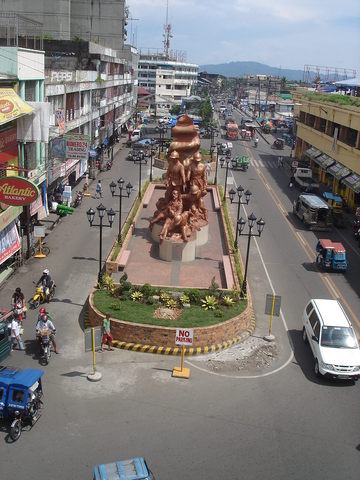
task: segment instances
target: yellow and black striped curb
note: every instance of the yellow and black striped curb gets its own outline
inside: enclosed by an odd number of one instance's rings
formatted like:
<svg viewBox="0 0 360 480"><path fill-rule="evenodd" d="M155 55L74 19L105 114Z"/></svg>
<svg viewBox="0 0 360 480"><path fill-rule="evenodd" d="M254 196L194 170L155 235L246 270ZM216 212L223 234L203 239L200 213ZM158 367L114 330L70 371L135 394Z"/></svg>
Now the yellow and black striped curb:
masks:
<svg viewBox="0 0 360 480"><path fill-rule="evenodd" d="M209 346L197 347L185 347L185 355L191 356L196 355L210 353L217 351L223 350L243 341L247 338L254 332L256 324L254 319L252 319L249 326L242 334L227 341L217 344L213 344ZM113 346L124 350L163 355L169 355L176 356L181 354L181 347L168 347L144 345L137 343L130 343L114 340L112 344Z"/></svg>

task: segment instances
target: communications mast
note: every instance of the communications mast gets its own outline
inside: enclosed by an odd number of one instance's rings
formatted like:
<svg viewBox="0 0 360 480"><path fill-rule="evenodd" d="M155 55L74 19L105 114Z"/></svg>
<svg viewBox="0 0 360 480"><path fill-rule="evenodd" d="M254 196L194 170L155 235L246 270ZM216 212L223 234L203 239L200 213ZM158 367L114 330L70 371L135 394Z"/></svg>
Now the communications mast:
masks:
<svg viewBox="0 0 360 480"><path fill-rule="evenodd" d="M170 40L173 36L171 32L171 25L169 24L168 17L168 0L166 0L166 23L164 26L164 33L163 35L164 39L163 41L165 58L169 60L170 46Z"/></svg>

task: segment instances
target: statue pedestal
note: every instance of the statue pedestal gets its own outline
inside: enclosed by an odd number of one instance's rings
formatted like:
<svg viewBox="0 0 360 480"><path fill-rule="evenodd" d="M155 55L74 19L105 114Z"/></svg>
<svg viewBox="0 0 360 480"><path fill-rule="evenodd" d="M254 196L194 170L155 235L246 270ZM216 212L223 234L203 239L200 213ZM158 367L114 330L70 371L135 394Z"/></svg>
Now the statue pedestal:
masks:
<svg viewBox="0 0 360 480"><path fill-rule="evenodd" d="M167 238L159 245L159 255L160 259L171 262L172 261L188 262L195 260L196 246L196 239L195 237L187 242L185 242L181 239Z"/></svg>
<svg viewBox="0 0 360 480"><path fill-rule="evenodd" d="M188 242L184 242L179 236L164 239L162 243L159 246L159 255L160 259L171 262L172 261L176 261L187 262L195 260L196 252L196 247L206 244L208 240L208 231L209 227L207 222L203 224L199 231L195 230ZM160 243L160 234L164 224L154 224L151 232L152 238L155 242Z"/></svg>

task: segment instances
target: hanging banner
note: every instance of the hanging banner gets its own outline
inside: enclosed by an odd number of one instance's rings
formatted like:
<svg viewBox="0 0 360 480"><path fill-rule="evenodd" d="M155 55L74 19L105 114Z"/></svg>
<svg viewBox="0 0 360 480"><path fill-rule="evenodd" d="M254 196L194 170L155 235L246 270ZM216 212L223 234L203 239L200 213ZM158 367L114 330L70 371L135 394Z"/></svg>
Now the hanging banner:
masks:
<svg viewBox="0 0 360 480"><path fill-rule="evenodd" d="M62 110L56 110L55 113L56 122L59 128L59 132L61 136L64 133L65 129L65 118L64 109L60 109Z"/></svg>
<svg viewBox="0 0 360 480"><path fill-rule="evenodd" d="M0 265L20 249L20 241L17 229L15 222L12 222L9 226L5 227L5 229L0 232Z"/></svg>
<svg viewBox="0 0 360 480"><path fill-rule="evenodd" d="M33 183L26 179L18 177L4 177L0 179L0 202L9 205L17 206L21 206L28 205L32 203L38 198L39 194L39 190L37 186Z"/></svg>
<svg viewBox="0 0 360 480"><path fill-rule="evenodd" d="M13 89L9 88L0 88L0 125L11 121L24 115L31 113L34 110L29 106L17 95Z"/></svg>

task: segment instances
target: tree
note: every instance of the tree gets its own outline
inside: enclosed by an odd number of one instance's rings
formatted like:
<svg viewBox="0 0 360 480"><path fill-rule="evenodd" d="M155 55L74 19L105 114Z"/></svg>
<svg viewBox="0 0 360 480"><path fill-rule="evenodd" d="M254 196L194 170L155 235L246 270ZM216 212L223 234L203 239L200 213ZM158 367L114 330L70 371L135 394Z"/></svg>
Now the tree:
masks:
<svg viewBox="0 0 360 480"><path fill-rule="evenodd" d="M178 115L180 113L181 109L181 105L173 105L170 110L170 114L174 115Z"/></svg>
<svg viewBox="0 0 360 480"><path fill-rule="evenodd" d="M284 75L281 79L281 90L284 90L287 82L287 80L285 76Z"/></svg>

